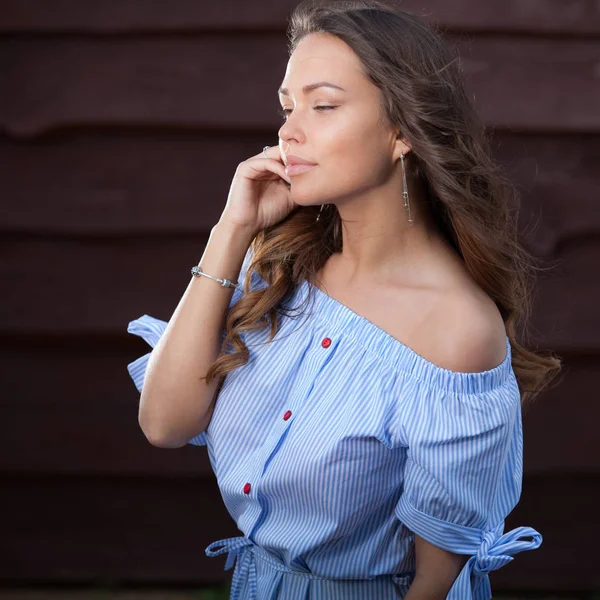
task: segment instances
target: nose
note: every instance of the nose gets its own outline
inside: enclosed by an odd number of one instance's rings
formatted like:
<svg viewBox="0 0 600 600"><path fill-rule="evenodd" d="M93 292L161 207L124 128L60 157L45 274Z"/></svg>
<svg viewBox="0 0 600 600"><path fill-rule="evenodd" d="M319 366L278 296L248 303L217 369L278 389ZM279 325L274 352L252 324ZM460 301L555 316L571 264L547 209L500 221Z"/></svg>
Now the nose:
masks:
<svg viewBox="0 0 600 600"><path fill-rule="evenodd" d="M284 123L280 128L278 131L278 138L285 141L287 138L287 130L288 132L287 126L286 128L287 123Z"/></svg>
<svg viewBox="0 0 600 600"><path fill-rule="evenodd" d="M296 140L296 142L300 142L303 138L302 130L296 123L296 119L294 119L293 115L289 115L278 130L278 134L279 138L286 141L292 139Z"/></svg>

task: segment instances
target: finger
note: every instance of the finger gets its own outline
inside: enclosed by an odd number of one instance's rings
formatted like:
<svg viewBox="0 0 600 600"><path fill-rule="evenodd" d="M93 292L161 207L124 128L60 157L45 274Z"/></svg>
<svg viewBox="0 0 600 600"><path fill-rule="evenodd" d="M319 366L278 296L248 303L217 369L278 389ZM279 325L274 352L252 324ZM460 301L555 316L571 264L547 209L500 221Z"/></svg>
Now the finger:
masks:
<svg viewBox="0 0 600 600"><path fill-rule="evenodd" d="M271 173L282 178L286 181L291 184L291 180L289 176L285 171L285 166L278 161L274 161L271 157L266 159L264 158L257 158L252 160L252 164L248 166L258 175L267 173ZM252 166L256 163L256 167Z"/></svg>
<svg viewBox="0 0 600 600"><path fill-rule="evenodd" d="M279 145L275 146L271 146L264 151L262 151L256 155L251 158L269 158L276 159L284 164L283 157L280 150Z"/></svg>
<svg viewBox="0 0 600 600"><path fill-rule="evenodd" d="M261 151L250 158L262 158L269 157L269 151L273 151L272 150L273 147L270 147L265 150L267 151Z"/></svg>

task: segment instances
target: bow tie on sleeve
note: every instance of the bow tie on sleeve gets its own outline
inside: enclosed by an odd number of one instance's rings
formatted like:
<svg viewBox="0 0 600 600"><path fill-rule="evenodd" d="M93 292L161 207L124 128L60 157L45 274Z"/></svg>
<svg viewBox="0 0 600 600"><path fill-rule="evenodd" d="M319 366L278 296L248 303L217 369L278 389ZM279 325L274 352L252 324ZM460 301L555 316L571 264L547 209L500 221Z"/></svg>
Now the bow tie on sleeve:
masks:
<svg viewBox="0 0 600 600"><path fill-rule="evenodd" d="M458 576L448 594L447 600L490 600L492 596L491 587L488 574L493 570L499 569L513 560L513 555L523 551L538 548L542 542L542 535L531 527L519 527L501 535L502 526L494 530L485 531L475 554L470 557ZM531 541L519 538L532 536Z"/></svg>

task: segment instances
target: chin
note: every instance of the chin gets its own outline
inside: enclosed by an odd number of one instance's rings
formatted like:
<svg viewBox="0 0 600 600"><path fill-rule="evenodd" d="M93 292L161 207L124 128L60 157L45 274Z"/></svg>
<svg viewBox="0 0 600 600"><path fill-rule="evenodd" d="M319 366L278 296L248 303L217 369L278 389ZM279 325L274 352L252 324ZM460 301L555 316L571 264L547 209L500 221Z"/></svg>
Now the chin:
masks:
<svg viewBox="0 0 600 600"><path fill-rule="evenodd" d="M320 200L318 196L314 194L301 193L298 189L295 189L293 184L289 189L291 196L295 203L304 207L316 205L320 205Z"/></svg>
<svg viewBox="0 0 600 600"><path fill-rule="evenodd" d="M303 183L297 183L293 182L289 189L294 201L303 206L320 205L322 202L323 190L323 186L314 186L306 185Z"/></svg>

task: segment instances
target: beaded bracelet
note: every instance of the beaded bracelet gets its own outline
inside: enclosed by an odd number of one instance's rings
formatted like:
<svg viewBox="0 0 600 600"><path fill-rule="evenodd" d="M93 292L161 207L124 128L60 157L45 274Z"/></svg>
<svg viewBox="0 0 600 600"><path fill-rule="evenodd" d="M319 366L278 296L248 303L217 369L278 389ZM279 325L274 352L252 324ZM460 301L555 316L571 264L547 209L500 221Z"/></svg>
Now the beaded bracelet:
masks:
<svg viewBox="0 0 600 600"><path fill-rule="evenodd" d="M197 277L204 276L208 277L220 283L224 287L230 287L237 288L239 282L233 282L226 278L217 278L207 274L203 272L201 268L197 266L192 267L191 271L192 275Z"/></svg>

